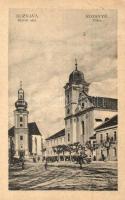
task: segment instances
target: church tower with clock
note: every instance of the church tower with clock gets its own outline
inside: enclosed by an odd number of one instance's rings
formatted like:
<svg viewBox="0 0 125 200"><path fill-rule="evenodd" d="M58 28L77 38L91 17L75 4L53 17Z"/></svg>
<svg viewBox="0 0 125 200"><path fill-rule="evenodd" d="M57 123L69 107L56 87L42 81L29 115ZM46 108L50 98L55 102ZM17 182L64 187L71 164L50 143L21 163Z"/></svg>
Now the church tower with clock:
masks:
<svg viewBox="0 0 125 200"><path fill-rule="evenodd" d="M79 71L78 68L77 64L77 60L75 60L75 70L69 75L69 79L68 83L64 86L65 92L65 139L67 144L69 143L73 143L77 141L76 124L76 120L77 120L75 116L76 108L77 110L78 101L80 93L84 91L87 95L89 88L89 83L88 83L85 81L83 72Z"/></svg>
<svg viewBox="0 0 125 200"><path fill-rule="evenodd" d="M18 99L15 103L16 110L14 112L14 125L15 123L14 130L15 146L15 156L20 157L25 156L25 157L29 156L29 147L28 140L29 136L28 129L28 115L29 113L27 109L27 103L24 98L24 90L22 88L22 81L20 84L20 89L18 91Z"/></svg>

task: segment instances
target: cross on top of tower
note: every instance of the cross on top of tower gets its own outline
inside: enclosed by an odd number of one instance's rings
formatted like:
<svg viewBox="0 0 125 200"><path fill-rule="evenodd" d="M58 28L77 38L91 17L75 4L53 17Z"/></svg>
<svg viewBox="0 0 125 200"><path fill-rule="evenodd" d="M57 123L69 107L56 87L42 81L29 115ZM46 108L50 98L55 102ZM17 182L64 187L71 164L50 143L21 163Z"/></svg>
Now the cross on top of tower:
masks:
<svg viewBox="0 0 125 200"><path fill-rule="evenodd" d="M76 69L74 70L77 70L77 65L78 67L77 60L75 57L75 63Z"/></svg>

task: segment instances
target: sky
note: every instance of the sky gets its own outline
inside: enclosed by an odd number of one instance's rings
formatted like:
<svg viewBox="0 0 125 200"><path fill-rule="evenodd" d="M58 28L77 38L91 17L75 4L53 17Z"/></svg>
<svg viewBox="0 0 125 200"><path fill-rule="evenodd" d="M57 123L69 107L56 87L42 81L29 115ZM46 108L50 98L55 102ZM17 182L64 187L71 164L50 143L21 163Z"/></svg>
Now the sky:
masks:
<svg viewBox="0 0 125 200"><path fill-rule="evenodd" d="M21 80L23 83L23 88L25 92L25 99L28 103L29 117L29 122L35 121L43 136L45 138L64 128L64 119L65 115L64 108L64 102L65 98L64 93L64 86L68 81L70 73L75 69L75 58L77 58L78 65L78 69L84 73L85 80L90 83L89 94L95 96L103 96L117 98L117 14L115 10L68 10L34 9L36 10L28 9L10 9L9 18L9 42L8 46L9 90L9 127L14 126L14 117L13 112L15 109L15 102L17 99L17 94ZM22 14L32 14L37 15L36 21L31 21L28 17L28 21L19 21L17 16ZM99 15L99 14L107 16L100 21L94 21L91 15ZM90 14L90 18L86 16Z"/></svg>

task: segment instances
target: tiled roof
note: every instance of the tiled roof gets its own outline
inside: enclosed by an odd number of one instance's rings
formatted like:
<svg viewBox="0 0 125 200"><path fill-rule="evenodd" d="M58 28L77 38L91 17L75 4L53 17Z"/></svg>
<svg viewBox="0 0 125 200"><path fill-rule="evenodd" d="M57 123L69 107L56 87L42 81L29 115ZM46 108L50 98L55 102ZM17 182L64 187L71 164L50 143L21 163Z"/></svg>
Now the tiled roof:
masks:
<svg viewBox="0 0 125 200"><path fill-rule="evenodd" d="M28 123L29 133L31 135L41 135L41 134L38 128L36 123L34 122L30 122L32 123Z"/></svg>
<svg viewBox="0 0 125 200"><path fill-rule="evenodd" d="M90 137L88 138L92 139L96 139L96 134L95 134Z"/></svg>
<svg viewBox="0 0 125 200"><path fill-rule="evenodd" d="M98 126L93 130L98 131L99 131L99 130L104 128L108 128L112 126L116 126L118 123L118 116L116 115L114 116L108 120L104 122L100 125Z"/></svg>
<svg viewBox="0 0 125 200"><path fill-rule="evenodd" d="M60 137L65 136L65 129L62 129L62 130L47 138L45 139L47 140L54 139Z"/></svg>
<svg viewBox="0 0 125 200"><path fill-rule="evenodd" d="M8 130L8 133L10 137L14 137L14 126L12 127Z"/></svg>
<svg viewBox="0 0 125 200"><path fill-rule="evenodd" d="M117 110L117 99L105 97L100 97L88 96L88 98L90 101L94 106L94 107L99 108L106 109Z"/></svg>
<svg viewBox="0 0 125 200"><path fill-rule="evenodd" d="M29 135L41 135L41 134L38 128L36 123L34 122L30 122L32 123L28 123ZM12 137L14 136L14 128L16 127L12 126L14 127L11 127L8 131L9 136Z"/></svg>

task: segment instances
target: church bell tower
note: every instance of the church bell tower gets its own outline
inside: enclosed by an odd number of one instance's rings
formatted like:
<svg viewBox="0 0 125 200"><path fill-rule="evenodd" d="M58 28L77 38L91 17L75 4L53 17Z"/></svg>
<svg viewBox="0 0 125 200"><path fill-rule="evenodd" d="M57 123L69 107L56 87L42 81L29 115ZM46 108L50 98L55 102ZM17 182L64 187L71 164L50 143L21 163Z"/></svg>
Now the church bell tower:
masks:
<svg viewBox="0 0 125 200"><path fill-rule="evenodd" d="M89 87L89 83L88 83L85 81L83 72L79 71L78 68L77 60L75 58L75 70L69 75L69 79L68 83L64 86L65 92L65 136L66 143L73 143L77 142L76 122L77 118L76 120L75 114L78 103L79 96L80 92L85 91L83 92L88 93Z"/></svg>
<svg viewBox="0 0 125 200"><path fill-rule="evenodd" d="M15 126L14 130L15 138L15 156L20 157L25 157L29 156L29 150L28 137L29 139L28 132L28 116L29 112L27 110L27 103L24 98L24 90L22 88L22 82L20 82L20 87L18 91L18 99L15 103L16 110L14 112L14 122Z"/></svg>

